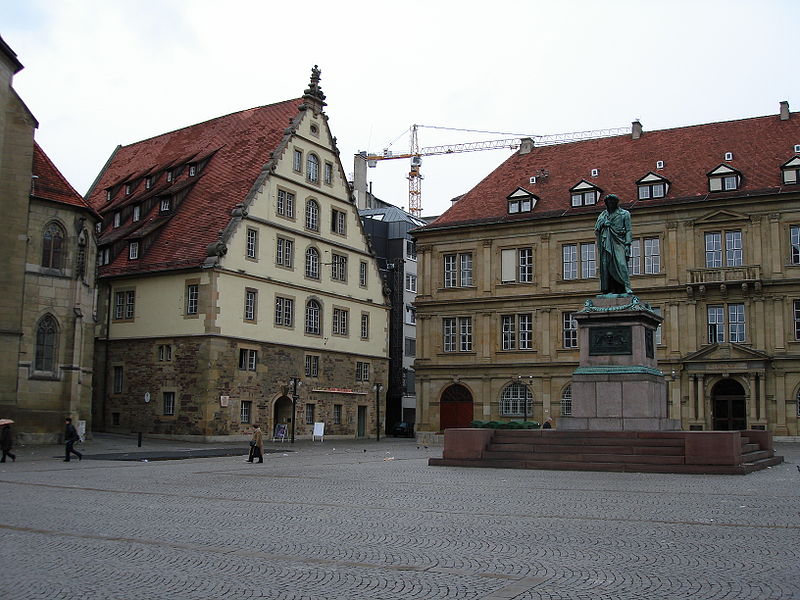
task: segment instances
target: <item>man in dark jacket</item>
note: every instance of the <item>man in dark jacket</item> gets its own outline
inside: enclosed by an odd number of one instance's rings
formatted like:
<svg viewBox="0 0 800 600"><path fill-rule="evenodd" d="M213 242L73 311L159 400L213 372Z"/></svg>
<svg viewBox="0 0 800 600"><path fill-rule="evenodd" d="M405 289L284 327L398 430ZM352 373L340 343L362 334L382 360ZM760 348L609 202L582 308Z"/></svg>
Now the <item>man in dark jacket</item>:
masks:
<svg viewBox="0 0 800 600"><path fill-rule="evenodd" d="M5 463L7 455L11 457L12 461L15 461L15 454L11 453L11 449L13 444L13 438L10 425L4 425L0 431L0 448L2 451L2 458L0 462Z"/></svg>
<svg viewBox="0 0 800 600"><path fill-rule="evenodd" d="M66 427L64 436L66 447L65 457L64 462L69 462L71 453L76 455L80 461L82 458L82 454L77 451L73 448L74 443L80 440L80 438L75 427L73 426L71 418L67 417L65 420Z"/></svg>

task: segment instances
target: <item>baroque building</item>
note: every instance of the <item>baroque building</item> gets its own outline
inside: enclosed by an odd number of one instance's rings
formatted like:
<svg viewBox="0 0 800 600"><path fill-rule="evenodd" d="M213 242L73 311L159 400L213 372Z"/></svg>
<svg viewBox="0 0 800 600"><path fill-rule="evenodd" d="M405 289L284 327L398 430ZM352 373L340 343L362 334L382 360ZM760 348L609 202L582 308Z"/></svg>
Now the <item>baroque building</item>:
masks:
<svg viewBox="0 0 800 600"><path fill-rule="evenodd" d="M634 294L653 307L664 319L656 335L657 359L667 381L668 416L680 420L683 430L766 429L777 435L798 435L800 369L800 117L782 101L778 115L645 132L636 120L629 135L537 146L534 139L522 139L520 149L430 225L414 231L421 274L417 300L417 431L430 434L448 428L469 426L472 421L537 421L571 414L571 375L578 365L578 338L574 313L599 292L594 227L605 194L615 193L632 216L634 236L629 264Z"/></svg>
<svg viewBox="0 0 800 600"><path fill-rule="evenodd" d="M94 230L98 216L66 180L35 141L33 136L39 124L12 88L12 78L23 67L9 46L0 38L0 198L2 202L4 228L0 232L0 239L6 259L0 286L0 415L15 421L15 433L23 441L37 443L56 442L62 433L64 417L71 416L79 425L91 428L91 401L94 334L95 249Z"/></svg>
<svg viewBox="0 0 800 600"><path fill-rule="evenodd" d="M387 380L388 308L375 258L369 249L324 111L325 104L316 67L303 97L238 112L115 149L87 197L104 218L99 238L101 324L96 353L95 421L105 430L202 439L246 435L259 423L269 435L310 437L315 423L325 423L325 435L356 437L373 436L383 414L374 386Z"/></svg>

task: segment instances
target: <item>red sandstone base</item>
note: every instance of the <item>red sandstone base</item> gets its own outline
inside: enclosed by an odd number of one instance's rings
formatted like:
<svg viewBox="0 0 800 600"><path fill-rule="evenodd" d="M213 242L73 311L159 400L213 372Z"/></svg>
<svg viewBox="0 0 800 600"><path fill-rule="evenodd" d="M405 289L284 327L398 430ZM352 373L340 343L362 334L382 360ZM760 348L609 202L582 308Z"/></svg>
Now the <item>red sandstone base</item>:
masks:
<svg viewBox="0 0 800 600"><path fill-rule="evenodd" d="M680 431L591 431L448 429L445 433L443 458L429 458L429 465L504 468L712 474L745 474L782 463L784 458L775 455L771 433L759 430L686 432Z"/></svg>

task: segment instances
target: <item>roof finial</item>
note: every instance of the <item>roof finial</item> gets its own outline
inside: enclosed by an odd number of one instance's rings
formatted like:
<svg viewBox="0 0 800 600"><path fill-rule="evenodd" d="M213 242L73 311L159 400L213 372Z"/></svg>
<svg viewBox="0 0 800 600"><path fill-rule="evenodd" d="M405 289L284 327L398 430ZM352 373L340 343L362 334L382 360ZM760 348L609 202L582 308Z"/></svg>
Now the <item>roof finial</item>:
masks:
<svg viewBox="0 0 800 600"><path fill-rule="evenodd" d="M326 104L325 101L325 96L321 89L319 84L321 76L321 71L317 65L314 65L311 72L311 77L309 87L304 92L303 98L320 111Z"/></svg>

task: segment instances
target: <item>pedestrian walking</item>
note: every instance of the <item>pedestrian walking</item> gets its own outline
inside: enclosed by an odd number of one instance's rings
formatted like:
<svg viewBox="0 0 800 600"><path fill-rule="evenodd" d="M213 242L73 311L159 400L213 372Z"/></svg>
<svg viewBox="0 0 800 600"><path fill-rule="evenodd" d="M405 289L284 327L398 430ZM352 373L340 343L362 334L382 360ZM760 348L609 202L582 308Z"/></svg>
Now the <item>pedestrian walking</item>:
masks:
<svg viewBox="0 0 800 600"><path fill-rule="evenodd" d="M552 417L548 417L545 421L542 426L542 429L552 429L553 418Z"/></svg>
<svg viewBox="0 0 800 600"><path fill-rule="evenodd" d="M73 446L80 438L75 427L72 423L72 419L68 417L65 420L65 432L64 436L65 444L65 457L64 462L70 462L70 454L74 454L78 457L79 461L82 460L82 454L75 450Z"/></svg>
<svg viewBox="0 0 800 600"><path fill-rule="evenodd" d="M4 424L0 430L0 448L2 451L2 459L0 459L0 463L5 463L7 455L11 458L14 463L17 457L11 451L13 444L13 436L11 430L10 424Z"/></svg>
<svg viewBox="0 0 800 600"><path fill-rule="evenodd" d="M247 462L253 463L255 457L258 457L258 462L263 464L263 433L259 425L256 424L250 443L250 454Z"/></svg>

